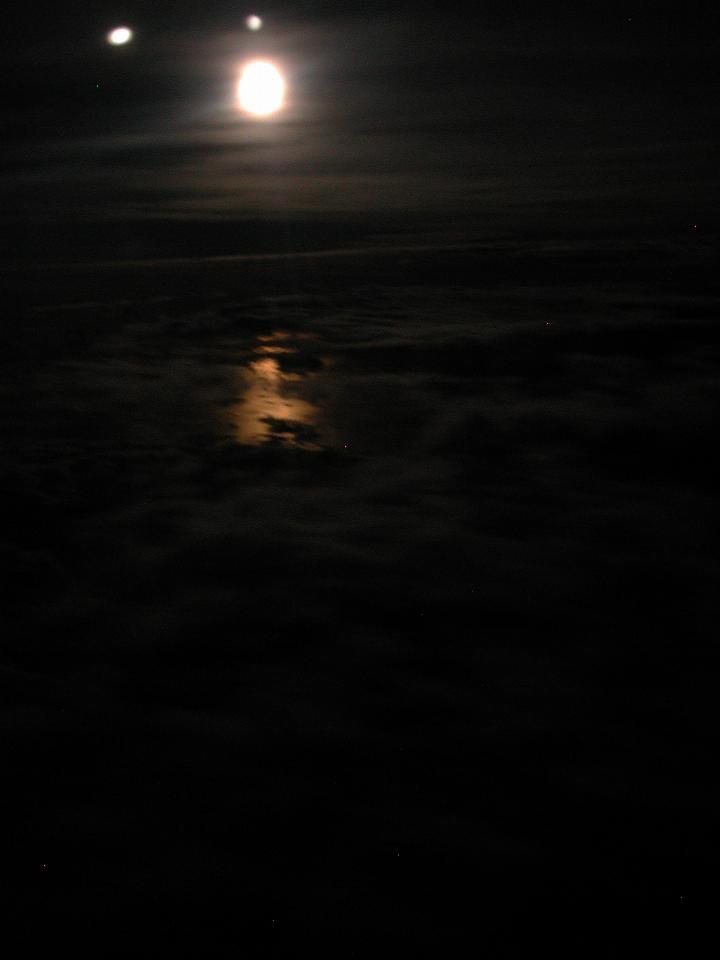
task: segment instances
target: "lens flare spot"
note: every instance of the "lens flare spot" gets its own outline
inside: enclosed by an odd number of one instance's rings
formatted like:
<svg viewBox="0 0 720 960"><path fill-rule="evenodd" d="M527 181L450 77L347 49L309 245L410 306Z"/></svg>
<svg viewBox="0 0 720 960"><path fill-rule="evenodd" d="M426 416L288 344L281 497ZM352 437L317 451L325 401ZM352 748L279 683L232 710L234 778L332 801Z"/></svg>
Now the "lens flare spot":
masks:
<svg viewBox="0 0 720 960"><path fill-rule="evenodd" d="M252 31L257 31L261 29L263 25L263 21L259 16L255 15L251 15L246 18L245 22L248 29Z"/></svg>
<svg viewBox="0 0 720 960"><path fill-rule="evenodd" d="M243 68L238 87L238 97L241 108L247 112L256 116L266 116L274 113L282 107L285 94L285 82L279 70L273 64L266 61L253 61Z"/></svg>

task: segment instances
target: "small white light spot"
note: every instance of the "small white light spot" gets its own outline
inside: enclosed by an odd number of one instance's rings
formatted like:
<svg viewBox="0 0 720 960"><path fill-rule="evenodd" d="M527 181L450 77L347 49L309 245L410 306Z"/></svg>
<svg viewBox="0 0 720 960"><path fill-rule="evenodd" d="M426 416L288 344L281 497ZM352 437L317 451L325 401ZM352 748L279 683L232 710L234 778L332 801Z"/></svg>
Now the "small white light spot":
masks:
<svg viewBox="0 0 720 960"><path fill-rule="evenodd" d="M245 23L249 30L253 31L257 31L261 29L263 25L263 21L259 16L255 15L251 15L246 18Z"/></svg>
<svg viewBox="0 0 720 960"><path fill-rule="evenodd" d="M127 43L132 39L133 33L128 27L122 26L114 29L107 35L108 42L112 45L123 45Z"/></svg>

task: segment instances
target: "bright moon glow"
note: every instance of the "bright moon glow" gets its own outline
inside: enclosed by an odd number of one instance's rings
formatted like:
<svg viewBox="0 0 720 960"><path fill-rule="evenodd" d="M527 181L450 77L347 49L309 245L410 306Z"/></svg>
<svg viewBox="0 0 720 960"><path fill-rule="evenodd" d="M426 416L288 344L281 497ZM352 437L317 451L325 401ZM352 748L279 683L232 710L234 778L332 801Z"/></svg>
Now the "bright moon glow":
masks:
<svg viewBox="0 0 720 960"><path fill-rule="evenodd" d="M283 104L285 89L285 83L281 74L273 64L265 61L255 61L244 66L238 87L238 97L242 109L257 116L265 116L276 112Z"/></svg>
<svg viewBox="0 0 720 960"><path fill-rule="evenodd" d="M246 24L248 28L252 31L256 31L260 30L263 24L262 20L259 16L255 15L251 15L246 18Z"/></svg>
<svg viewBox="0 0 720 960"><path fill-rule="evenodd" d="M132 37L132 31L126 27L119 27L112 30L107 37L109 43L113 45L123 45L130 41Z"/></svg>

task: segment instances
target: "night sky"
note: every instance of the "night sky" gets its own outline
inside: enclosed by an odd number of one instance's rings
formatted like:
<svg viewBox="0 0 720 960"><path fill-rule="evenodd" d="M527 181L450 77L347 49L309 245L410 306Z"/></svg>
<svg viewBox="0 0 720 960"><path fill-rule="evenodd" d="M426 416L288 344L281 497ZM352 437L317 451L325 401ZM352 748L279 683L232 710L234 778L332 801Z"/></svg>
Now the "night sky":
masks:
<svg viewBox="0 0 720 960"><path fill-rule="evenodd" d="M86 939L97 957L138 951L138 942L180 955L295 956L305 948L331 957L446 956L526 957L541 952L587 957L654 956L663 944L690 958L702 911L717 892L718 840L716 764L718 403L720 399L717 42L704 3L474 3L278 2L260 6L158 2L20 5L3 25L3 148L0 170L0 265L4 294L0 359L0 557L5 598L0 646L3 900L14 919L8 942L62 948ZM278 112L254 117L237 102L241 67L256 58L278 66L287 86ZM134 31L127 45L106 42L119 25Z"/></svg>
<svg viewBox="0 0 720 960"><path fill-rule="evenodd" d="M254 34L244 26L245 10L236 4L156 3L149 5L65 5L12 21L4 82L6 121L2 192L5 255L54 256L53 239L65 255L144 253L175 243L202 254L185 225L190 219L214 250L232 254L244 239L228 225L253 219L336 220L354 240L358 221L385 220L390 230L457 229L495 236L527 231L668 230L709 217L718 203L715 42L699 4L570 4L489 3L439 11L437 4L278 3L264 10L264 29ZM281 63L289 85L287 108L269 122L248 119L236 106L234 91L240 63L258 55ZM111 49L105 42L108 25L128 22L137 31L131 44ZM280 231L263 239L286 247Z"/></svg>

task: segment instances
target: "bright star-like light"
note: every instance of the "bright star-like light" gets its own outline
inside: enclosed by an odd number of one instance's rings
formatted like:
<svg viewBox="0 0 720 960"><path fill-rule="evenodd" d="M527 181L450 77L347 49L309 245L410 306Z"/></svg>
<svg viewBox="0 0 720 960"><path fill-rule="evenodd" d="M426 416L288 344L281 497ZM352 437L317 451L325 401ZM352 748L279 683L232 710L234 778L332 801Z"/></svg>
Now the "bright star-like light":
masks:
<svg viewBox="0 0 720 960"><path fill-rule="evenodd" d="M243 68L238 87L238 97L241 108L247 112L257 116L267 116L279 110L283 106L285 91L285 82L279 70L272 63L265 61L252 61Z"/></svg>
<svg viewBox="0 0 720 960"><path fill-rule="evenodd" d="M263 25L263 21L259 16L255 15L251 15L246 18L245 22L247 27L252 31L257 31L261 29Z"/></svg>
<svg viewBox="0 0 720 960"><path fill-rule="evenodd" d="M127 43L132 39L133 33L128 27L122 26L114 29L108 33L107 38L108 42L112 45L123 45Z"/></svg>

